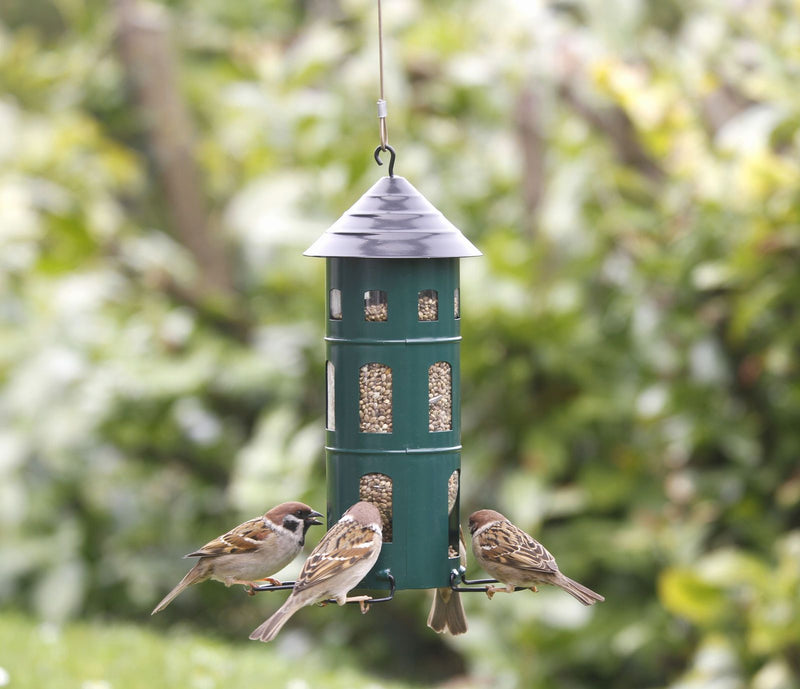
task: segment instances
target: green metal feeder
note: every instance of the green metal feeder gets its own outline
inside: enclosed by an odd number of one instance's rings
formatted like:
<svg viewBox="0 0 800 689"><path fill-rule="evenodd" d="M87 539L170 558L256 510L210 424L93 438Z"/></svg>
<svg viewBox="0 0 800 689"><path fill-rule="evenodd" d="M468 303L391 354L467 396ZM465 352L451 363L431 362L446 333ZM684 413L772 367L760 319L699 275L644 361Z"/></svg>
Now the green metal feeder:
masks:
<svg viewBox="0 0 800 689"><path fill-rule="evenodd" d="M326 339L327 418L326 451L328 525L335 523L349 506L363 498L376 504L382 514L384 542L379 560L360 586L386 590L391 573L397 589L432 588L450 585L451 570L458 570L460 439L460 339L459 258L482 255L479 250L403 177L393 176L394 150L389 176L381 179L304 253L327 259L327 298Z"/></svg>

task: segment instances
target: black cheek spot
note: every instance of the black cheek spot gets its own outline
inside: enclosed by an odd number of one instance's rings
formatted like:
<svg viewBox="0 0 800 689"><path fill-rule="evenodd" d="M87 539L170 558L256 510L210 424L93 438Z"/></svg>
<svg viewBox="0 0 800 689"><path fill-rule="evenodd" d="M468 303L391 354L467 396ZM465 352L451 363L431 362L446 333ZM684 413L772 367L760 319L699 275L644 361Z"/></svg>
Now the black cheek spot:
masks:
<svg viewBox="0 0 800 689"><path fill-rule="evenodd" d="M292 518L285 518L283 524L284 528L285 528L292 532L295 532L300 522Z"/></svg>

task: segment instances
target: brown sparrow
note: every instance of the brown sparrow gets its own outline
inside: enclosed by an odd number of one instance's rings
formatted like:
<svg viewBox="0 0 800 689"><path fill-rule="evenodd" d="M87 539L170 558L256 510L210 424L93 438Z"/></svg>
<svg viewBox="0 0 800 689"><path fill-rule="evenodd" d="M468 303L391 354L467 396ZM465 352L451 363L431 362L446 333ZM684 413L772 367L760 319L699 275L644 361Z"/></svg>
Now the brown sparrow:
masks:
<svg viewBox="0 0 800 689"><path fill-rule="evenodd" d="M426 625L439 634L448 631L454 636L468 632L467 621L459 593L447 586L434 589L434 597ZM459 476L458 471L454 471L448 481L448 515L452 512L455 504L459 486ZM462 567L466 567L467 561L466 547L462 531L459 527L459 554Z"/></svg>
<svg viewBox="0 0 800 689"><path fill-rule="evenodd" d="M585 605L591 605L598 601L604 601L604 597L561 573L553 556L537 541L513 524L501 514L492 510L478 510L469 517L469 529L472 536L472 545L474 556L486 572L505 585L505 589L492 586L487 587L487 595L490 599L496 591L513 592L516 586L527 588L537 591L536 584L550 584L560 587Z"/></svg>
<svg viewBox="0 0 800 689"><path fill-rule="evenodd" d="M223 535L211 541L198 550L188 554L184 558L199 557L198 562L155 608L151 615L161 611L188 586L210 579L221 581L227 586L234 584L242 584L250 588L251 594L254 581L263 580L280 583L268 576L279 571L293 560L303 546L306 532L313 525L322 524L314 518L323 516L302 502L287 502L275 507L262 516L246 521Z"/></svg>
<svg viewBox="0 0 800 689"><path fill-rule="evenodd" d="M251 633L249 639L267 642L272 640L294 613L303 607L333 598L340 605L350 602L359 602L365 612L364 602L370 600L369 596L347 597L347 593L359 583L372 567L378 558L382 544L381 518L378 509L370 503L361 501L351 506L334 526L326 533L307 559L288 599L275 613Z"/></svg>

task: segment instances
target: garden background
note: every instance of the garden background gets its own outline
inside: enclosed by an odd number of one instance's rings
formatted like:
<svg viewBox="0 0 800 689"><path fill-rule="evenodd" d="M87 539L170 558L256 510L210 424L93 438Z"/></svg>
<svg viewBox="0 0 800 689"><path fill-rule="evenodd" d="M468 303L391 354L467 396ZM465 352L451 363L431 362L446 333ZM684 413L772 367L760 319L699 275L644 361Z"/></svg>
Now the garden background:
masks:
<svg viewBox="0 0 800 689"><path fill-rule="evenodd" d="M462 262L463 522L472 509L495 506L550 547L565 572L604 594L607 601L588 610L557 590L494 597L464 596L471 631L459 638L436 636L425 626L430 594L409 591L362 617L354 607L302 610L273 645L248 642L247 633L277 607L279 594L247 595L211 582L192 588L154 619L148 612L187 569L181 556L237 523L289 498L324 509L324 263L301 252L383 173L370 156L378 142L376 2L365 0L117 0L1 0L0 5L0 686L93 689L140 687L338 687L786 689L800 686L800 268L800 2L772 0L387 0L383 2L389 134L403 174L485 253Z"/></svg>

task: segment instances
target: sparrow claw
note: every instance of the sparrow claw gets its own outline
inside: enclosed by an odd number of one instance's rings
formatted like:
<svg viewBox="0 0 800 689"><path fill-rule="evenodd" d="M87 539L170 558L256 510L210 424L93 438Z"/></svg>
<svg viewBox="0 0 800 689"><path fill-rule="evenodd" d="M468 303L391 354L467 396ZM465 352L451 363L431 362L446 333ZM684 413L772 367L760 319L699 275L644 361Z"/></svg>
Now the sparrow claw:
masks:
<svg viewBox="0 0 800 689"><path fill-rule="evenodd" d="M486 588L486 594L488 599L491 600L497 590L494 586L490 585L489 584Z"/></svg>
<svg viewBox="0 0 800 689"><path fill-rule="evenodd" d="M531 592L536 593L538 592L538 588L535 586L531 586L530 589Z"/></svg>
<svg viewBox="0 0 800 689"><path fill-rule="evenodd" d="M259 580L257 581L267 582L271 585L276 586L283 586L282 582L274 578L270 577L266 577Z"/></svg>
<svg viewBox="0 0 800 689"><path fill-rule="evenodd" d="M344 603L353 602L358 602L362 614L366 614L369 610L369 603L372 599L371 596L364 595L362 596L358 596L345 598Z"/></svg>
<svg viewBox="0 0 800 689"><path fill-rule="evenodd" d="M255 587L254 589L254 584L250 584L249 587L246 587L245 590L248 596L255 596L256 592Z"/></svg>

